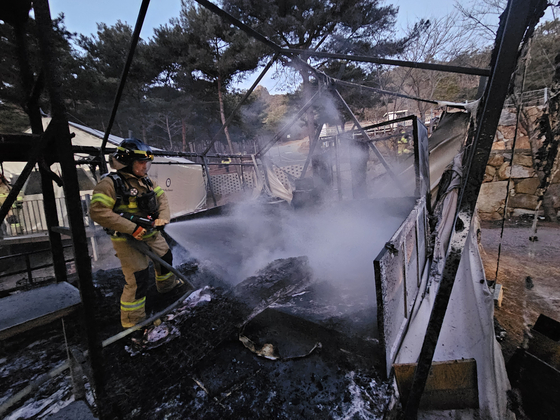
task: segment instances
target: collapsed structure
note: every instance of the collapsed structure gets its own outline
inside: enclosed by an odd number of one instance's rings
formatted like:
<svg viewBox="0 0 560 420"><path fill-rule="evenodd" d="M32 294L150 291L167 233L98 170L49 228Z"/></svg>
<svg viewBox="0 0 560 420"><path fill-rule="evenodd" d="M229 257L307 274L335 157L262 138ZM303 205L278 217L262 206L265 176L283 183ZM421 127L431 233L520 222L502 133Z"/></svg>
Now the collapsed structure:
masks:
<svg viewBox="0 0 560 420"><path fill-rule="evenodd" d="M157 315L164 321L138 349L125 349L113 343L126 334L118 334L108 320L119 279L115 273L92 274L74 157L85 149L72 149L63 103L57 93L56 72L51 64L49 44L50 19L47 1L34 2L35 18L46 35L41 45L54 117L44 133L31 102L32 135L3 135L0 150L4 160L28 161L0 211L3 220L38 159L48 163L40 166L45 214L57 283L67 281L61 233L71 235L86 332L90 369L84 370L94 390L94 402L99 418L163 418L167 415L196 415L201 418L274 418L347 417L378 418L399 410L405 418L430 418L435 410L449 410L466 418L512 418L505 399L509 384L492 330L492 299L478 256L474 211L494 135L510 82L520 45L528 40L546 5L543 1L511 0L502 18L490 70L455 68L434 64L390 62L443 71L465 72L489 77L483 96L473 107L451 105L457 112L446 112L430 140L425 125L414 116L362 128L336 88L342 84L309 67L319 84L314 98L302 107L292 124L318 101L331 101L351 115L356 129L322 140L319 126L300 175L291 188L281 182L272 169L266 153L282 135L282 131L253 156L228 156L253 168L255 197L264 191L267 200L247 207L223 206L176 218L167 233L195 259L183 268L200 290ZM69 227L59 227L49 167L55 161L61 165ZM292 60L300 60L205 0L196 1ZM211 197L217 205L208 170L208 150L203 154L158 152L162 155L200 159ZM107 142L118 103L118 97L103 143L88 162L103 168ZM393 147L401 136L400 127L406 127L410 139L405 156ZM16 5L14 14L1 17L12 25L24 25ZM3 404L2 414L24 397L13 395ZM45 153L46 143L54 141L56 152ZM282 362L261 361L258 356Z"/></svg>

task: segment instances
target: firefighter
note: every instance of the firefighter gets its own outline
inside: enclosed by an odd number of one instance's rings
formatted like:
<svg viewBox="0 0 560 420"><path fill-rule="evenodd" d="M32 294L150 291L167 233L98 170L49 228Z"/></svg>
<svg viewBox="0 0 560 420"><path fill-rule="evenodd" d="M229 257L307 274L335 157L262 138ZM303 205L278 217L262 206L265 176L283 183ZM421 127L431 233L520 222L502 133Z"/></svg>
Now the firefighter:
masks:
<svg viewBox="0 0 560 420"><path fill-rule="evenodd" d="M6 235L8 230L6 225L9 224L11 235L23 234L20 222L20 218L23 207L23 197L18 195L7 215L5 219L6 223L2 222L0 229L0 238ZM3 174L0 173L0 206L2 206L9 194L11 189L10 184Z"/></svg>
<svg viewBox="0 0 560 420"><path fill-rule="evenodd" d="M133 240L142 241L150 246L153 252L172 266L172 254L166 241L157 227L162 227L169 223L170 211L167 198L162 188L153 183L147 174L154 156L150 147L138 139L129 138L122 141L116 152L110 158L111 168L118 170L105 175L94 189L90 207L90 215L93 220L104 228L111 237L112 243L120 262L126 283L120 299L121 321L123 328L129 328L143 321L146 317L145 303L149 279L149 258L127 242ZM156 274L156 284L158 292L167 293L185 283L156 261L153 261ZM153 220L154 229L151 229L131 221L135 216Z"/></svg>
<svg viewBox="0 0 560 420"><path fill-rule="evenodd" d="M410 154L412 152L409 147L409 137L405 130L401 128L400 134L401 136L398 141L398 155L401 156Z"/></svg>
<svg viewBox="0 0 560 420"><path fill-rule="evenodd" d="M1 207L9 194L10 190L10 188L8 182L2 173L1 175L0 173L0 207ZM0 237L3 237L6 233L6 228L3 220L2 223L0 227ZM7 220L9 214L9 212L6 218Z"/></svg>

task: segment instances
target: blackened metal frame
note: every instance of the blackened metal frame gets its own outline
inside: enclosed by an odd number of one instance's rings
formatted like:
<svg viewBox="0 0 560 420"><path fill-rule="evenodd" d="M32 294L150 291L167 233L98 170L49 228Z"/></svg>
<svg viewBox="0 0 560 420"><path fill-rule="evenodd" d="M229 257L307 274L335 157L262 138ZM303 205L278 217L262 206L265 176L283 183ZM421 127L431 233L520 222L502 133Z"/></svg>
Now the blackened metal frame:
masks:
<svg viewBox="0 0 560 420"><path fill-rule="evenodd" d="M490 74L490 80L478 110L476 128L469 136L469 152L466 156L464 182L461 193L449 251L444 270L444 274L421 352L405 414L408 419L415 418L419 402L431 364L435 348L466 239L501 110L517 59L518 48L524 36L529 35L546 7L546 0L510 0L499 31ZM101 348L93 318L93 287L91 269L82 214L76 170L64 105L58 91L60 82L53 59L51 44L52 23L47 0L35 0L34 5L36 21L42 35L40 39L42 61L53 110L52 128L55 148L62 168L65 193L83 304L86 316L86 327L97 394L102 397L103 365L101 355ZM280 47L213 4L206 0L195 0L200 4L216 13L253 37L272 48L274 52L291 57L304 53L317 56L324 53L285 49ZM435 67L426 63L415 63L356 56L332 55L331 58L342 58L351 60L469 74L488 75L487 70L464 68L443 65ZM0 211L5 213L7 201ZM122 76L128 72L126 66ZM114 109L119 105L116 99ZM141 28L137 23L137 31Z"/></svg>
<svg viewBox="0 0 560 420"><path fill-rule="evenodd" d="M30 119L33 135L24 137L30 147L25 150L27 163L0 210L0 223L4 219L7 213L35 165L39 164L44 201L45 216L47 223L54 268L57 281L65 281L67 276L61 239L52 181L62 181L53 175L49 165L59 161L62 171L62 180L76 266L85 322L85 327L91 363L94 374L93 383L98 399L103 401L103 363L100 342L94 317L94 291L88 247L83 220L83 214L76 168L64 103L60 93L61 82L57 59L53 50L53 27L48 0L34 0L33 6L38 34L41 71L35 79L29 65L29 54L25 37L25 29L31 4L23 2L14 7L19 9L18 18L7 21L13 27L16 35L18 62L27 111ZM47 88L53 117L44 133L37 100L44 87ZM13 144L1 144L0 153L3 160L8 160L2 152L4 148L10 150L13 158L15 153Z"/></svg>
<svg viewBox="0 0 560 420"><path fill-rule="evenodd" d="M463 165L464 174L448 251L438 292L436 296L415 372L404 414L406 420L416 419L421 397L425 387L453 286L468 236L477 200L504 102L510 85L511 77L515 70L521 43L530 36L547 6L546 0L510 0L501 20L492 59L491 76L478 108L475 127L469 134Z"/></svg>

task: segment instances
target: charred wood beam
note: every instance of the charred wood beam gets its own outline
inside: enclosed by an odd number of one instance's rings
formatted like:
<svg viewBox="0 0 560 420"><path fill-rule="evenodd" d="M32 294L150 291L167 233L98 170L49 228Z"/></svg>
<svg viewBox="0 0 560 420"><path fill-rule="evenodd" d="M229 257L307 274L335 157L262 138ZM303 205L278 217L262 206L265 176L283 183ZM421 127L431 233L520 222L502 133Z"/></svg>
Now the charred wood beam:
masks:
<svg viewBox="0 0 560 420"><path fill-rule="evenodd" d="M338 133L334 140L335 156L336 173L337 181L337 186L339 201L343 201L342 186L341 173L339 151L338 146L340 133L338 125L336 126L337 130L337 134Z"/></svg>
<svg viewBox="0 0 560 420"><path fill-rule="evenodd" d="M18 62L20 69L20 76L23 89L25 93L26 101L24 108L29 117L32 133L41 136L44 132L41 113L39 105L39 99L44 89L45 77L45 72L41 69L36 79L29 63L29 51L26 32L27 20L22 23L16 23L14 28L16 37ZM50 175L53 175L48 162L54 162L53 153L42 155L39 161L39 167L43 197L43 208L47 225L54 270L57 281L67 281L66 265L61 236L50 229L59 225L58 215L54 190ZM20 146L18 150L33 150L33 148L25 149ZM58 184L61 185L59 178Z"/></svg>
<svg viewBox="0 0 560 420"><path fill-rule="evenodd" d="M201 155L206 156L209 151L214 145L214 144L217 139L224 131L229 125L240 108L245 102L260 82L277 59L277 55L276 53L263 70L247 92L245 94L241 100L217 133L213 137L210 143Z"/></svg>
<svg viewBox="0 0 560 420"><path fill-rule="evenodd" d="M101 149L101 153L102 169L105 173L108 172L104 158L104 150L108 140L113 125L129 71L131 66L134 54L139 38L144 19L146 15L149 4L149 0L143 0L141 6L137 19L134 31L132 37L131 43L126 62L125 63L117 92L115 96L113 107L111 114L103 140Z"/></svg>
<svg viewBox="0 0 560 420"><path fill-rule="evenodd" d="M48 231L50 247L53 260L53 266L57 282L62 282L67 281L67 271L61 234L53 229L59 226L59 221L55 195L52 183L50 176L54 174L46 164L44 166L40 164L41 183L43 198L43 204ZM61 182L57 175L58 182Z"/></svg>
<svg viewBox="0 0 560 420"><path fill-rule="evenodd" d="M470 67L466 67L429 63L387 59L378 57L351 55L324 52L320 52L311 50L305 50L286 48L279 51L284 54L304 54L302 55L323 58L330 58L344 60L366 62L404 67L414 68L428 70L447 72L464 74L482 76L490 76L490 70Z"/></svg>
<svg viewBox="0 0 560 420"><path fill-rule="evenodd" d="M72 237L73 248L81 298L84 310L85 324L91 364L94 374L93 380L99 407L101 419L109 417L103 404L106 399L104 388L104 367L101 342L98 336L97 325L95 318L95 291L92 279L91 263L83 218L83 212L77 175L77 171L72 150L71 139L65 107L60 91L62 84L59 66L56 55L53 50L53 25L49 8L48 0L34 0L35 19L39 35L40 57L45 76L53 118L48 128L52 129L56 142L55 149L58 153L62 172L66 205Z"/></svg>
<svg viewBox="0 0 560 420"><path fill-rule="evenodd" d="M0 133L0 147L8 146L18 147L27 147L26 143L30 143L34 141L36 142L40 140L42 134L24 134L26 133L18 134L12 134ZM9 159L5 159L3 155L2 157L4 161L12 161Z"/></svg>
<svg viewBox="0 0 560 420"><path fill-rule="evenodd" d="M445 263L441 282L430 317L404 414L406 420L416 419L421 397L425 387L459 265L468 236L473 215L493 141L512 75L516 67L519 47L525 36L530 35L546 7L546 0L510 0L506 9L502 16L493 54L491 77L478 108L476 128L469 133L468 152L464 164L464 177L459 199L447 257Z"/></svg>

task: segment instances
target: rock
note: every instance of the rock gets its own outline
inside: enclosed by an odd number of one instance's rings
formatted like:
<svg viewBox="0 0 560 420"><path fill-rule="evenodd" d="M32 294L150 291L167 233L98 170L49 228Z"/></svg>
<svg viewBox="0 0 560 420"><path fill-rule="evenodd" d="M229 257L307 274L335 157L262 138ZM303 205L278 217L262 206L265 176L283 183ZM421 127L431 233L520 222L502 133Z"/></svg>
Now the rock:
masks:
<svg viewBox="0 0 560 420"><path fill-rule="evenodd" d="M517 118L515 113L507 111L508 110L502 110L499 122L500 127L501 126L505 126L514 125L516 122Z"/></svg>
<svg viewBox="0 0 560 420"><path fill-rule="evenodd" d="M479 212L479 216L481 219L482 220L500 220L502 219L502 215L500 213L496 212Z"/></svg>
<svg viewBox="0 0 560 420"><path fill-rule="evenodd" d="M504 162L504 156L500 154L496 153L492 153L490 157L488 163L486 164L496 168L500 167Z"/></svg>
<svg viewBox="0 0 560 420"><path fill-rule="evenodd" d="M500 126L499 125L498 130L502 133L505 140L513 140L513 139L515 135L515 127L512 125L508 125L506 126Z"/></svg>
<svg viewBox="0 0 560 420"><path fill-rule="evenodd" d="M523 208L531 210L535 209L537 205L537 198L535 195L527 194L517 194L514 196L510 196L509 203L508 201L508 206L512 208Z"/></svg>
<svg viewBox="0 0 560 420"><path fill-rule="evenodd" d="M508 178L508 174L506 173L506 169L509 168L509 162L504 162L500 167L497 172L498 179L502 181Z"/></svg>
<svg viewBox="0 0 560 420"><path fill-rule="evenodd" d="M495 141L503 141L504 139L504 135L498 130L497 129L495 137Z"/></svg>
<svg viewBox="0 0 560 420"><path fill-rule="evenodd" d="M542 110L536 107L529 107L525 109L525 111L531 121L534 121L542 115Z"/></svg>
<svg viewBox="0 0 560 420"><path fill-rule="evenodd" d="M517 153L514 156L513 160L514 166L518 165L530 168L534 167L533 166L533 161L531 156L529 155Z"/></svg>
<svg viewBox="0 0 560 420"><path fill-rule="evenodd" d="M506 194L507 181L497 181L499 182L482 183L481 188L477 203L477 206L480 212L487 213L494 213L501 207L503 207ZM486 220L496 220L493 215L488 217L492 217ZM500 215L497 219L501 219Z"/></svg>
<svg viewBox="0 0 560 420"><path fill-rule="evenodd" d="M506 145L505 145L504 141L495 141L492 146L492 150L504 150L506 149Z"/></svg>
<svg viewBox="0 0 560 420"><path fill-rule="evenodd" d="M530 178L524 179L518 182L515 187L515 190L517 194L535 194L536 191L540 183L539 179L535 177L536 178Z"/></svg>
<svg viewBox="0 0 560 420"><path fill-rule="evenodd" d="M486 169L484 177L483 182L492 182L494 179L495 174L497 169L492 166L486 166Z"/></svg>
<svg viewBox="0 0 560 420"><path fill-rule="evenodd" d="M524 166L514 165L512 169L509 165L509 162L505 162L498 170L497 174L499 180L506 180L511 177L512 178L531 178L535 175L535 171L531 168L526 167Z"/></svg>
<svg viewBox="0 0 560 420"><path fill-rule="evenodd" d="M534 169L523 166L514 165L511 169L509 168L506 169L506 173L508 177L510 176L513 178L531 178L535 176L535 172Z"/></svg>
<svg viewBox="0 0 560 420"><path fill-rule="evenodd" d="M530 142L529 141L529 137L525 135L521 136L518 136L517 140L516 141L516 150L522 150L520 149L526 150L530 150L531 148Z"/></svg>
<svg viewBox="0 0 560 420"><path fill-rule="evenodd" d="M548 189L547 192L547 196L548 194L551 198L551 202L553 206L556 210L560 208L560 184L556 183L557 184L551 184Z"/></svg>

